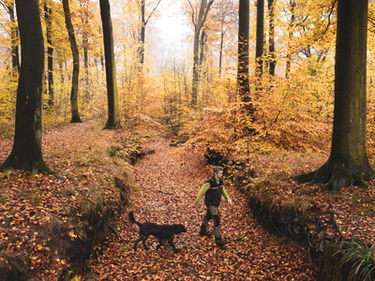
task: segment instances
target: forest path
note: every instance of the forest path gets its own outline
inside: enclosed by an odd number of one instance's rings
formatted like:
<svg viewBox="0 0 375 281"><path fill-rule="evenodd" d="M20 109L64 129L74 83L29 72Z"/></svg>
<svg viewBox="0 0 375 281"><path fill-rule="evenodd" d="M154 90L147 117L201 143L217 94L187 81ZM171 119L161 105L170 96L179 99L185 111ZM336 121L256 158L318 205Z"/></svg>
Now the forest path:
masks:
<svg viewBox="0 0 375 281"><path fill-rule="evenodd" d="M139 189L132 196L133 205L119 219L117 229L119 237L112 235L107 242L99 246L103 255L91 260L91 269L100 275L100 280L292 280L316 280L316 275L309 262L307 252L294 245L267 233L253 216L243 194L233 186L224 185L233 202L230 206L223 197L220 207L221 221L220 228L224 239L227 243L222 249L215 245L214 237L200 237L198 233L205 212L204 197L196 208L193 203L200 188L211 175L206 167L204 158L199 148L186 144L173 147L162 137L151 139L145 143L143 148L145 152L155 150L154 154L148 154L135 165L135 177ZM138 225L130 225L128 219L128 211L133 211L137 221L143 222L148 221L162 224L183 223L188 232L176 235L174 240L177 248L182 250L175 254L167 243L156 252L157 240L150 237L147 242L151 249L145 250L141 243L135 253L132 247L138 236ZM212 232L213 223L211 219L208 231Z"/></svg>

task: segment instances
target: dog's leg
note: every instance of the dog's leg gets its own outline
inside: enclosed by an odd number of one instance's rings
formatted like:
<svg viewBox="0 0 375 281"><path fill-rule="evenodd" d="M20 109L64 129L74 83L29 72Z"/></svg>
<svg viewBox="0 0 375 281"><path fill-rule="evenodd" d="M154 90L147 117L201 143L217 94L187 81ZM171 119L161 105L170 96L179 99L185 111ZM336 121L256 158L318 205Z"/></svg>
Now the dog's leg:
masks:
<svg viewBox="0 0 375 281"><path fill-rule="evenodd" d="M175 252L179 252L180 250L176 248L173 242L173 236L171 236L168 240L169 243L172 247Z"/></svg>
<svg viewBox="0 0 375 281"><path fill-rule="evenodd" d="M145 249L148 250L149 249L146 244L145 242L146 240L149 236L144 236L144 239L142 241Z"/></svg>
<svg viewBox="0 0 375 281"><path fill-rule="evenodd" d="M159 244L156 249L157 250L162 246L163 240L161 239L157 239L159 240Z"/></svg>
<svg viewBox="0 0 375 281"><path fill-rule="evenodd" d="M140 234L140 236L138 240L134 243L134 251L138 250L137 249L137 247L138 243L142 241L146 250L148 249L145 243L145 240L149 237L142 234Z"/></svg>
<svg viewBox="0 0 375 281"><path fill-rule="evenodd" d="M142 240L140 239L139 239L135 241L134 244L134 251L138 250L137 249L137 247L138 243Z"/></svg>

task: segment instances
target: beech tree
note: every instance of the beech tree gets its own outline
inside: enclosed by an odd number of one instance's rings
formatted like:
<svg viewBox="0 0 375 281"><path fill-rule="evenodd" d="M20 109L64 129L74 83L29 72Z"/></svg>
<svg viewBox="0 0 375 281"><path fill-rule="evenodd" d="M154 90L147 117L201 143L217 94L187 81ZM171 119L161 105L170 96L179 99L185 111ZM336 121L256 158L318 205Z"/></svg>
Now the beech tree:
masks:
<svg viewBox="0 0 375 281"><path fill-rule="evenodd" d="M257 22L256 29L256 70L255 72L258 77L262 76L263 68L263 58L264 32L264 0L257 0L257 17L256 24Z"/></svg>
<svg viewBox="0 0 375 281"><path fill-rule="evenodd" d="M53 106L54 104L54 91L53 70L53 51L54 51L52 43L52 31L53 33L52 26L52 12L51 5L52 3L48 0L46 0L44 4L44 16L46 24L47 49L47 55L48 83L47 82L48 88L48 94L49 98L48 102L49 106Z"/></svg>
<svg viewBox="0 0 375 281"><path fill-rule="evenodd" d="M63 5L65 17L66 27L68 31L70 44L73 57L73 73L72 77L71 96L71 123L80 123L82 122L79 115L78 102L78 98L79 76L79 53L75 36L74 29L72 24L69 4L69 0L63 0Z"/></svg>
<svg viewBox="0 0 375 281"><path fill-rule="evenodd" d="M197 103L198 88L199 80L199 45L201 34L202 29L207 19L208 13L211 7L215 0L200 0L196 3L193 3L192 0L186 0L189 4L190 8L190 12L189 12L194 28L193 54L193 71L192 90L192 94L191 105L196 107Z"/></svg>
<svg viewBox="0 0 375 281"><path fill-rule="evenodd" d="M323 188L331 190L335 192L346 186L353 185L367 186L366 181L371 180L375 178L375 172L370 166L367 155L366 142L366 85L367 31L368 9L368 0L339 0L337 8L337 27L335 77L335 90L334 117L331 152L328 160L322 167L315 171L308 174L300 175L295 178L299 181L306 181L321 182L325 184Z"/></svg>
<svg viewBox="0 0 375 281"><path fill-rule="evenodd" d="M115 128L120 126L119 113L118 96L117 91L116 70L114 50L112 25L109 0L100 0L100 6L103 29L103 35L105 58L106 77L107 85L108 109L108 119L105 128Z"/></svg>
<svg viewBox="0 0 375 281"><path fill-rule="evenodd" d="M162 0L158 0L155 4L154 7L148 15L147 17L146 14L146 0L138 0L138 4L141 12L141 19L140 38L138 52L140 65L143 66L144 61L145 39L146 26L148 23L150 19L158 7L161 1Z"/></svg>
<svg viewBox="0 0 375 281"><path fill-rule="evenodd" d="M239 0L239 21L238 44L238 61L237 80L237 84L240 98L241 98L242 107L244 108L246 113L251 115L253 112L253 108L251 99L250 95L249 66L249 30L250 26L249 19L250 9L249 0Z"/></svg>
<svg viewBox="0 0 375 281"><path fill-rule="evenodd" d="M17 22L16 21L15 16L14 1L1 1L0 3L1 3L8 14L10 19L10 33L11 43L12 65L12 77L16 80L20 70L19 53L19 38Z"/></svg>
<svg viewBox="0 0 375 281"><path fill-rule="evenodd" d="M8 158L1 164L0 169L6 169L10 168L30 171L37 173L44 171L52 172L43 160L42 151L42 101L44 70L44 44L38 0L16 0L16 8L21 44L21 63L22 65L20 73L17 94L16 109L15 132L13 146L12 150Z"/></svg>
<svg viewBox="0 0 375 281"><path fill-rule="evenodd" d="M237 10L233 1L231 0L217 0L213 6L215 13L213 17L214 21L218 26L218 32L220 33L219 56L219 75L221 75L222 71L223 50L224 48L224 38L229 29L233 26L237 25L238 15Z"/></svg>
<svg viewBox="0 0 375 281"><path fill-rule="evenodd" d="M269 21L269 71L270 75L275 75L276 64L275 49L275 10L276 0L268 0Z"/></svg>
<svg viewBox="0 0 375 281"><path fill-rule="evenodd" d="M295 0L290 0L289 3L289 4L291 15L289 27L289 37L290 41L292 41L293 35L293 27L295 19L295 11L296 3L293 1ZM289 48L288 50L287 55L286 67L285 74L285 78L288 78L291 70L291 66L292 52Z"/></svg>

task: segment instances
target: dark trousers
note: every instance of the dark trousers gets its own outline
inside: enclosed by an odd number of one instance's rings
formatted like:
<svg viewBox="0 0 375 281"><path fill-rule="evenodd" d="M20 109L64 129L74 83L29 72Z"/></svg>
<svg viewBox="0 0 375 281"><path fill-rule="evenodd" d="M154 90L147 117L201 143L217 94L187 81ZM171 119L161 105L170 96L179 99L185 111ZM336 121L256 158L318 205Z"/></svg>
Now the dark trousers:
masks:
<svg viewBox="0 0 375 281"><path fill-rule="evenodd" d="M218 212L218 206L208 205L206 205L207 209L207 212L203 220L201 228L203 230L207 230L209 220L210 221L213 217L214 223L214 235L216 239L222 238L221 237L221 233L219 228L220 222L220 218Z"/></svg>

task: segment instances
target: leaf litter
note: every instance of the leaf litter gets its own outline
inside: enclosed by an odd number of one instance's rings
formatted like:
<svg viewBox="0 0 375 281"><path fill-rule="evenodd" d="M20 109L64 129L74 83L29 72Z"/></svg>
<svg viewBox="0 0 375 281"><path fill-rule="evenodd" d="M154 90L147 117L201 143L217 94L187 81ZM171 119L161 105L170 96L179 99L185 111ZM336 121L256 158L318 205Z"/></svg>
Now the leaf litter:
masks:
<svg viewBox="0 0 375 281"><path fill-rule="evenodd" d="M246 202L245 195L233 186L226 185L227 191L233 202L230 206L223 198L220 208L221 221L220 226L223 237L227 244L221 249L216 245L213 237L200 237L198 233L205 210L203 198L197 208L193 203L196 195L203 184L211 175L201 151L187 144L170 147L163 138L149 140L144 144L143 151L155 150L155 154L147 155L135 165L135 177L139 189L134 193L132 206L123 215L117 224L118 239L113 235L104 243L94 248L99 255L91 259L91 267L99 276L99 280L307 280L316 280L317 274L310 264L307 252L291 242L268 233L257 221ZM137 220L141 222L149 221L161 224L183 223L188 231L175 236L175 244L182 252L175 253L167 243L156 252L157 240L151 237L146 241L150 247L148 251L140 244L136 252L132 248L138 236L138 226L130 224L127 217L129 211L133 211ZM213 224L211 220L209 231L213 232Z"/></svg>

